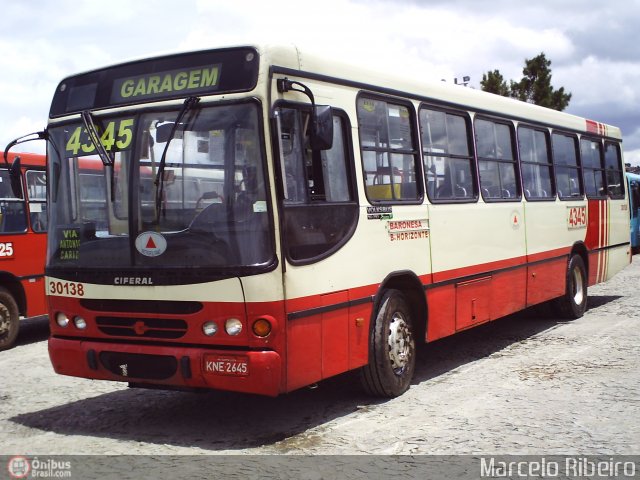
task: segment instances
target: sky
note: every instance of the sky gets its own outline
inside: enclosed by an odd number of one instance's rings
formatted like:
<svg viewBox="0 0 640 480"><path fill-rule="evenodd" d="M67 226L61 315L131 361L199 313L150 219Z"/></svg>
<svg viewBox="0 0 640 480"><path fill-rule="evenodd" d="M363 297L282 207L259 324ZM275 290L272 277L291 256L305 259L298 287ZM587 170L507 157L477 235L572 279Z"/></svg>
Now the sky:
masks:
<svg viewBox="0 0 640 480"><path fill-rule="evenodd" d="M0 39L0 151L14 138L45 128L55 86L66 76L115 63L154 55L242 44L269 43L292 44L338 60L367 67L391 69L419 78L452 81L469 75L471 88L478 88L484 73L498 69L506 80L520 80L525 60L544 52L551 65L553 88L564 87L572 96L567 112L622 128L625 162L640 166L640 47L637 33L640 23L640 0L394 0L323 0L288 2L260 0L109 0L28 0L2 0L3 26ZM17 151L45 151L44 141L23 144Z"/></svg>

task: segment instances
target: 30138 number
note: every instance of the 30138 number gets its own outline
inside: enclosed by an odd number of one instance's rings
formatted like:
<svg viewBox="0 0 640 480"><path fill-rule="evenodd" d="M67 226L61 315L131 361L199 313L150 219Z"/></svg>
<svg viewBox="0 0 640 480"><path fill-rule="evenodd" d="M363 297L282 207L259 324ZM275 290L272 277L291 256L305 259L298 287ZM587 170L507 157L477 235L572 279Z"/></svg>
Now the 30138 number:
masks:
<svg viewBox="0 0 640 480"><path fill-rule="evenodd" d="M49 282L48 294L52 295L63 296L84 296L84 285L80 283L59 281L53 281L53 280Z"/></svg>

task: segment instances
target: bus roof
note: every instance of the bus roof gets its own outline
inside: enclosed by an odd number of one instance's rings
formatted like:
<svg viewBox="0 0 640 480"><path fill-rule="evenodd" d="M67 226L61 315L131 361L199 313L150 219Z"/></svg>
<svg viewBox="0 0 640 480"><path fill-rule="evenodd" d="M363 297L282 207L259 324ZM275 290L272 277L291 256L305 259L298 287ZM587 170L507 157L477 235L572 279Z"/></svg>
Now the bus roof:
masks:
<svg viewBox="0 0 640 480"><path fill-rule="evenodd" d="M606 136L621 140L621 130L617 127L514 99L441 81L408 78L402 76L397 72L386 72L359 67L334 61L315 54L302 51L295 46L270 46L256 47L271 65L328 77L336 81L343 80L368 89L439 103L451 106L456 106L482 113L506 116L524 121L534 122L582 132Z"/></svg>
<svg viewBox="0 0 640 480"><path fill-rule="evenodd" d="M16 157L20 157L22 166L37 166L42 167L46 166L46 158L44 154L29 153L15 152L16 153L9 152L7 160L9 161L9 167ZM4 152L0 152L0 165L3 167L8 167L4 163Z"/></svg>

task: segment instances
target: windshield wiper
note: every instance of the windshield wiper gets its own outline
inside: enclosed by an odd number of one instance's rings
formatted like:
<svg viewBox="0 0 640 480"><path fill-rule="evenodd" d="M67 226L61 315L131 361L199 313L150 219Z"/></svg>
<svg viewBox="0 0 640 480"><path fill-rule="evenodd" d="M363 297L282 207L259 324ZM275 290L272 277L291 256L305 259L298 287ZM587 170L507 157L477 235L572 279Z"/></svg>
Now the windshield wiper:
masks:
<svg viewBox="0 0 640 480"><path fill-rule="evenodd" d="M179 124L182 120L187 111L196 106L200 100L200 97L191 96L186 98L173 125L166 143L161 157L159 162L158 171L154 183L156 187L156 219L159 223L162 203L164 180L164 173L166 162L166 157L170 143L174 137Z"/></svg>
<svg viewBox="0 0 640 480"><path fill-rule="evenodd" d="M99 133L98 133L94 119L90 111L86 110L81 112L81 117L87 133L97 152L102 162L105 167L112 167L110 170L110 196L111 202L115 202L115 190L114 188L115 174L113 166L115 156L113 152L109 153L105 148L100 139Z"/></svg>
<svg viewBox="0 0 640 480"><path fill-rule="evenodd" d="M113 166L114 160L114 156L107 151L101 141L92 115L89 110L81 111L81 117L89 138L94 145L99 156L104 166Z"/></svg>

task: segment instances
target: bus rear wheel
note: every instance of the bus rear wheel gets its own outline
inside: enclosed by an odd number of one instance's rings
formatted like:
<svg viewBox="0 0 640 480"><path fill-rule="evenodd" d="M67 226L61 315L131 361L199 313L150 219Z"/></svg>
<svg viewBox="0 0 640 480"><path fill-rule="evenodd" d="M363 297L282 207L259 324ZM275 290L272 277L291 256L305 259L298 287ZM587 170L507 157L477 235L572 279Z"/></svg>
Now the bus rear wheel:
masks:
<svg viewBox="0 0 640 480"><path fill-rule="evenodd" d="M19 315L17 305L12 295L5 288L0 288L0 351L5 350L12 347L17 337L19 328Z"/></svg>
<svg viewBox="0 0 640 480"><path fill-rule="evenodd" d="M369 363L360 370L361 382L365 391L372 395L391 398L399 396L407 390L413 377L415 366L416 349L413 333L411 310L404 295L399 290L387 290L381 299L372 330L369 343Z"/></svg>
<svg viewBox="0 0 640 480"><path fill-rule="evenodd" d="M587 307L587 276L584 261L580 255L573 255L568 264L566 275L566 290L564 295L555 301L556 310L562 318L569 319L576 319L583 316Z"/></svg>

